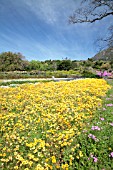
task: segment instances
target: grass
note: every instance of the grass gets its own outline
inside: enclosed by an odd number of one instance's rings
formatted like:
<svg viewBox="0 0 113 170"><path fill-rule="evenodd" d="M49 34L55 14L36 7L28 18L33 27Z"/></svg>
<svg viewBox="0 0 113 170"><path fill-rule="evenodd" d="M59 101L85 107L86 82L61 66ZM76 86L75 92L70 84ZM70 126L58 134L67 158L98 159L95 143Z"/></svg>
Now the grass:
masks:
<svg viewBox="0 0 113 170"><path fill-rule="evenodd" d="M49 82L53 80L27 80L23 81L19 80L20 81L15 81L11 80L13 81L3 82L4 81L0 82L0 86L15 86L21 84L32 83L45 82Z"/></svg>

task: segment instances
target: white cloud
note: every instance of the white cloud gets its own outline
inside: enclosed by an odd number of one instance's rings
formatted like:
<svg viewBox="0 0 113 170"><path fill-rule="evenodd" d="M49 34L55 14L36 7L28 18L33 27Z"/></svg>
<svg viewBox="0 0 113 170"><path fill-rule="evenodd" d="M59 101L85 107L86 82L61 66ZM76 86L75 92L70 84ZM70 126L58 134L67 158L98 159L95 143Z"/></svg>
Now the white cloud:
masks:
<svg viewBox="0 0 113 170"><path fill-rule="evenodd" d="M73 0L56 0L58 1L54 0L23 0L23 1L34 14L41 19L50 24L54 24L60 21L65 18L66 21L67 19L67 17L74 11L76 7L80 2L81 1L76 1L76 2Z"/></svg>

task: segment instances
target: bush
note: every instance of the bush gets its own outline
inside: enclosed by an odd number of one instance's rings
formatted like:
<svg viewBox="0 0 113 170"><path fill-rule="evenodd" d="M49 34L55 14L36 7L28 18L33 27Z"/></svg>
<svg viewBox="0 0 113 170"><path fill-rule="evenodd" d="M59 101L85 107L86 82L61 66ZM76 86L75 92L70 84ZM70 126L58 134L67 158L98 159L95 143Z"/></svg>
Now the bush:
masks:
<svg viewBox="0 0 113 170"><path fill-rule="evenodd" d="M83 77L88 78L99 78L101 77L91 72L87 71L83 71L82 74Z"/></svg>

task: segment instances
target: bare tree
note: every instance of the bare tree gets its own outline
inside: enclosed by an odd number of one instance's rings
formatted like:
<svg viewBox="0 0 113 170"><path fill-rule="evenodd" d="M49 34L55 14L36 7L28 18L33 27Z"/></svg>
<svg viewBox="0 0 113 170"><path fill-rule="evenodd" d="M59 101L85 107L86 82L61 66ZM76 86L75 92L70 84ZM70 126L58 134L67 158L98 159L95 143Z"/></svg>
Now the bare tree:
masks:
<svg viewBox="0 0 113 170"><path fill-rule="evenodd" d="M80 23L93 23L97 21L99 21L103 19L109 17L107 16L112 16L113 18L113 0L83 0L81 3L81 7L76 10L73 14L73 15L69 17L69 22L73 24ZM107 37L99 39L99 41L101 41L105 42L106 46L113 46L113 25L111 25L108 30L108 34Z"/></svg>

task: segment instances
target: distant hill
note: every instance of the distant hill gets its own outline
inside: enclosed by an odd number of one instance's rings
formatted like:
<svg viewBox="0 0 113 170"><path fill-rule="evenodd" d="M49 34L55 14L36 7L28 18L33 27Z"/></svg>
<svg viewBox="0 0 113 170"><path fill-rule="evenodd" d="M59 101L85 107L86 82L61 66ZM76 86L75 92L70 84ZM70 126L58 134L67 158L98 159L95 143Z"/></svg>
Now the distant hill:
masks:
<svg viewBox="0 0 113 170"><path fill-rule="evenodd" d="M107 48L107 49L102 51L98 53L93 57L91 58L94 60L102 60L109 61L113 60L113 47L111 47Z"/></svg>

